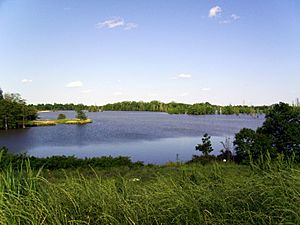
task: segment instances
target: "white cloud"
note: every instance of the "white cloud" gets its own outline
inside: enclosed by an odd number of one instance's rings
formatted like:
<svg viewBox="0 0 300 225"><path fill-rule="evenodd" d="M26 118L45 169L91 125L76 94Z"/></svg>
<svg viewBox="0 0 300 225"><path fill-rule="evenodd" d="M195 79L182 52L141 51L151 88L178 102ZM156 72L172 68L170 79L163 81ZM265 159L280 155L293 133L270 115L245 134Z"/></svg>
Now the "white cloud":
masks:
<svg viewBox="0 0 300 225"><path fill-rule="evenodd" d="M27 84L34 82L33 81L29 79L24 79L20 81L22 82L20 83Z"/></svg>
<svg viewBox="0 0 300 225"><path fill-rule="evenodd" d="M113 18L100 22L96 24L96 28L106 28L111 29L119 27L123 27L125 31L126 30L130 30L136 28L138 25L136 23L130 22L124 22L126 21L122 18L118 17L113 17Z"/></svg>
<svg viewBox="0 0 300 225"><path fill-rule="evenodd" d="M75 81L71 82L67 84L66 85L65 87L71 88L82 87L83 85L84 84L80 81Z"/></svg>
<svg viewBox="0 0 300 225"><path fill-rule="evenodd" d="M181 73L179 74L174 78L177 79L188 79L192 78L192 75L190 74L185 73Z"/></svg>
<svg viewBox="0 0 300 225"><path fill-rule="evenodd" d="M240 16L236 15L237 14L232 14L230 17L231 19L236 20L240 19Z"/></svg>
<svg viewBox="0 0 300 225"><path fill-rule="evenodd" d="M219 13L220 15L222 11L221 7L217 6L212 7L209 11L209 12L208 16L211 17L215 17L219 15Z"/></svg>
<svg viewBox="0 0 300 225"><path fill-rule="evenodd" d="M200 90L205 91L210 91L212 89L210 88L203 88Z"/></svg>
<svg viewBox="0 0 300 225"><path fill-rule="evenodd" d="M120 18L111 18L113 19L106 20L102 22L97 23L96 26L98 28L108 28L110 29L115 28L120 26L124 26L124 23L125 25L124 19Z"/></svg>
<svg viewBox="0 0 300 225"><path fill-rule="evenodd" d="M240 16L239 16L235 14L231 14L229 18L224 20L219 21L220 24L228 24L240 19Z"/></svg>

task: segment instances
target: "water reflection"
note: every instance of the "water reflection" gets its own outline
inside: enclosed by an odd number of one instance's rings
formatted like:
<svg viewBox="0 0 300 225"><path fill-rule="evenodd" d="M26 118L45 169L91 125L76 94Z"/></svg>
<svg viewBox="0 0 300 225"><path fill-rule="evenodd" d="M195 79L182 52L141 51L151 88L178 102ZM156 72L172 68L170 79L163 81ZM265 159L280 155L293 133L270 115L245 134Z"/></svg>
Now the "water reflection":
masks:
<svg viewBox="0 0 300 225"><path fill-rule="evenodd" d="M55 155L74 155L78 157L88 157L108 155L116 156L120 155L129 156L134 160L142 160L149 163L162 163L176 159L176 154L179 154L180 159L185 161L190 159L192 155L196 153L194 149L195 145L201 142L201 136L206 132L211 135L214 148L217 154L222 147L220 142L225 141L225 137L233 137L235 133L244 127L255 129L263 123L264 117L255 118L250 116L241 115L241 116L232 115L228 116L222 115L193 116L183 115L171 115L164 113L138 112L104 112L100 113L88 113L88 116L93 119L94 123L85 125L60 125L48 127L38 127L18 130L0 131L0 146L6 146L14 153L26 152L31 155L41 157ZM74 112L52 112L39 114L41 119L55 119L59 113L64 113L70 118L74 117Z"/></svg>

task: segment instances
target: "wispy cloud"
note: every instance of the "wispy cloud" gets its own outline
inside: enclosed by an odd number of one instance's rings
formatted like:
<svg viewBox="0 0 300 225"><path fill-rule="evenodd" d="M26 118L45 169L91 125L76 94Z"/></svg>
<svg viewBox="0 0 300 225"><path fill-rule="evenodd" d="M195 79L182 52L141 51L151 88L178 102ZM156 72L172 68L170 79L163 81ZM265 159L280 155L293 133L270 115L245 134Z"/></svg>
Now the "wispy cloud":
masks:
<svg viewBox="0 0 300 225"><path fill-rule="evenodd" d="M233 14L229 17L233 20L236 20L240 19L240 16L236 15L237 14Z"/></svg>
<svg viewBox="0 0 300 225"><path fill-rule="evenodd" d="M83 85L84 84L80 81L75 81L71 82L67 84L66 85L65 87L71 88L82 87Z"/></svg>
<svg viewBox="0 0 300 225"><path fill-rule="evenodd" d="M178 74L178 75L171 78L172 79L176 79L174 80L181 79L191 79L192 77L192 75L187 73L182 73Z"/></svg>
<svg viewBox="0 0 300 225"><path fill-rule="evenodd" d="M125 30L130 30L136 28L138 25L136 23L130 22L126 22L123 18L117 17L113 17L113 18L105 20L105 21L100 22L96 24L96 28L106 28L111 29L121 27L125 28L123 29Z"/></svg>
<svg viewBox="0 0 300 225"><path fill-rule="evenodd" d="M219 21L220 24L227 24L231 23L240 19L240 16L239 16L235 14L231 14L229 18L224 20Z"/></svg>
<svg viewBox="0 0 300 225"><path fill-rule="evenodd" d="M136 28L137 28L138 25L135 23L129 22L131 23L126 23L124 29L125 30L130 30Z"/></svg>
<svg viewBox="0 0 300 225"><path fill-rule="evenodd" d="M120 18L111 18L113 19L106 20L102 22L97 23L96 26L98 28L108 28L110 29L115 28L120 26L124 26L124 23L125 25L124 19Z"/></svg>
<svg viewBox="0 0 300 225"><path fill-rule="evenodd" d="M202 88L201 91L210 91L212 89L210 88L205 87L207 88Z"/></svg>
<svg viewBox="0 0 300 225"><path fill-rule="evenodd" d="M208 16L212 18L213 17L215 17L219 15L220 13L221 15L222 9L222 8L218 6L216 6L212 7L209 11L209 12Z"/></svg>
<svg viewBox="0 0 300 225"><path fill-rule="evenodd" d="M21 80L21 83L24 84L28 84L34 82L32 80L28 79L25 79Z"/></svg>

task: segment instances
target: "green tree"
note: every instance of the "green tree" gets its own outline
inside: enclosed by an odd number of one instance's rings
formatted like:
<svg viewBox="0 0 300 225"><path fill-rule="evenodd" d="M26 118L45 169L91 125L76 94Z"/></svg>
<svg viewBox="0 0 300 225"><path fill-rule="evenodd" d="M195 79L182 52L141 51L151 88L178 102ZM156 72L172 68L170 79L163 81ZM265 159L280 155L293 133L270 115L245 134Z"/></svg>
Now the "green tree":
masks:
<svg viewBox="0 0 300 225"><path fill-rule="evenodd" d="M0 101L0 129L4 129L7 130L9 129L22 127L25 128L25 123L27 120L31 120L36 119L37 115L37 113L35 109L31 106L26 105L25 99L24 101L19 94L11 94L7 93L3 95L1 92L2 97L3 97Z"/></svg>
<svg viewBox="0 0 300 225"><path fill-rule="evenodd" d="M290 157L294 155L300 160L300 111L292 107L285 103L280 102L280 103L275 105L266 116L266 119L262 127L257 130L258 133L265 134L269 138L273 145L276 149L278 153L283 153L286 157Z"/></svg>
<svg viewBox="0 0 300 225"><path fill-rule="evenodd" d="M273 106L266 115L266 119L262 126L255 131L245 128L236 134L234 143L237 157L236 157L239 162L249 162L250 157L255 160L270 153L271 158L275 158L279 154L283 154L286 160L294 156L295 156L296 160L300 162L300 112L294 108L285 103L280 103Z"/></svg>
<svg viewBox="0 0 300 225"><path fill-rule="evenodd" d="M202 144L198 144L195 148L197 150L201 152L204 156L208 156L210 152L214 151L213 150L212 145L210 139L211 138L206 132L203 136L202 140Z"/></svg>
<svg viewBox="0 0 300 225"><path fill-rule="evenodd" d="M3 98L3 92L1 88L0 89L0 100L3 100L4 96Z"/></svg>
<svg viewBox="0 0 300 225"><path fill-rule="evenodd" d="M79 109L77 109L76 112L77 113L76 118L80 120L86 120L87 118L86 114L81 110Z"/></svg>
<svg viewBox="0 0 300 225"><path fill-rule="evenodd" d="M61 113L60 113L57 118L59 120L61 120L66 119L66 115Z"/></svg>
<svg viewBox="0 0 300 225"><path fill-rule="evenodd" d="M235 135L234 145L235 145L236 156L235 158L237 162L242 163L246 163L246 164L250 162L250 159L255 160L259 159L262 155L269 153L273 158L277 156L276 151L272 145L271 140L264 134L259 133L251 129L245 128L242 129L242 130Z"/></svg>

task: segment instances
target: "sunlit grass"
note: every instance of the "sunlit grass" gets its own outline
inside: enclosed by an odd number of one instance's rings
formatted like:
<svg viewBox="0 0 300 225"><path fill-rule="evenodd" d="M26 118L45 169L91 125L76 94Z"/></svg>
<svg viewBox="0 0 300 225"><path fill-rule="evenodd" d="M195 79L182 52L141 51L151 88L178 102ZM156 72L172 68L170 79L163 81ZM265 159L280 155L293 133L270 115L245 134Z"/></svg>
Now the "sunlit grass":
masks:
<svg viewBox="0 0 300 225"><path fill-rule="evenodd" d="M248 166L217 164L203 166L199 165L188 165L143 167L131 169L125 167L102 170L84 169L85 170L32 171L28 162L16 169L9 166L0 172L0 224L7 224L300 224L300 171L296 169L281 170L277 169L262 173L253 172Z"/></svg>
<svg viewBox="0 0 300 225"><path fill-rule="evenodd" d="M94 122L90 119L81 120L79 119L62 119L60 120L37 120L29 121L25 124L28 126L53 126L59 124L85 124Z"/></svg>

